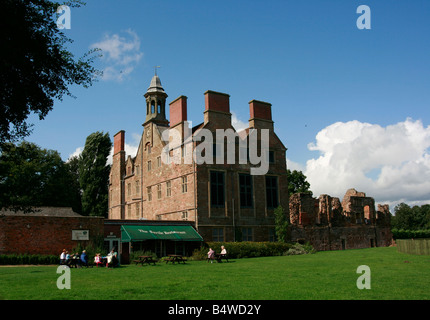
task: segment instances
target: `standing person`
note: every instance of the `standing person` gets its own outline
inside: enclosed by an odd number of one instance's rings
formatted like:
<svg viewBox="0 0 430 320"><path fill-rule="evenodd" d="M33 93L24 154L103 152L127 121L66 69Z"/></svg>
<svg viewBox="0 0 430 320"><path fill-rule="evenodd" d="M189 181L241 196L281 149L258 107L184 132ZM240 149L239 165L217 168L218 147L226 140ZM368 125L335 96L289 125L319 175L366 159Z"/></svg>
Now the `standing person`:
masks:
<svg viewBox="0 0 430 320"><path fill-rule="evenodd" d="M100 255L100 253L98 253L95 255L94 262L95 263L97 267L100 267L98 266L102 264L102 263Z"/></svg>
<svg viewBox="0 0 430 320"><path fill-rule="evenodd" d="M83 250L81 256L80 255L81 264L87 267L88 267L88 257L86 253L86 250Z"/></svg>
<svg viewBox="0 0 430 320"><path fill-rule="evenodd" d="M108 254L107 259L107 265L105 266L113 266L113 267L117 266L118 262L117 253L115 250L115 248L112 248L111 252Z"/></svg>
<svg viewBox="0 0 430 320"><path fill-rule="evenodd" d="M219 261L221 262L222 257L223 258L227 260L228 263L227 254L227 252L224 246L221 246L221 250L220 257Z"/></svg>
<svg viewBox="0 0 430 320"><path fill-rule="evenodd" d="M208 261L210 260L212 264L215 255L215 251L211 248L209 248L209 250L207 254L208 254Z"/></svg>

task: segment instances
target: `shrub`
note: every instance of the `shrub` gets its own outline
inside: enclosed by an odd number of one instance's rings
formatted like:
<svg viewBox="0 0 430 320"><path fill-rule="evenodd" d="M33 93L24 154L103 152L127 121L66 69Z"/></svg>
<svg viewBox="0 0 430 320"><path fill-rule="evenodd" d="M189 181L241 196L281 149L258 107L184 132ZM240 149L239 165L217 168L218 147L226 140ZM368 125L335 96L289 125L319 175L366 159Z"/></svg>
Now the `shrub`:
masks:
<svg viewBox="0 0 430 320"><path fill-rule="evenodd" d="M283 254L286 255L296 255L307 254L311 254L316 252L315 249L308 243L304 244L295 243L290 249Z"/></svg>
<svg viewBox="0 0 430 320"><path fill-rule="evenodd" d="M205 260L207 257L208 247L212 248L218 254L221 250L221 246L224 245L227 251L229 258L248 258L255 257L278 256L285 255L292 247L298 255L300 250L301 254L310 253L314 253L315 251L310 244L302 245L295 245L290 243L274 242L208 242L201 248L194 251L191 259L196 260Z"/></svg>
<svg viewBox="0 0 430 320"><path fill-rule="evenodd" d="M415 238L413 239L424 238L430 238L430 230L412 230L396 229L392 229L393 237L395 239L410 239Z"/></svg>
<svg viewBox="0 0 430 320"><path fill-rule="evenodd" d="M32 254L34 255L28 254L8 254L6 255L0 255L0 265L23 265L27 264L38 265L42 265L59 264L59 258L55 255L46 255Z"/></svg>

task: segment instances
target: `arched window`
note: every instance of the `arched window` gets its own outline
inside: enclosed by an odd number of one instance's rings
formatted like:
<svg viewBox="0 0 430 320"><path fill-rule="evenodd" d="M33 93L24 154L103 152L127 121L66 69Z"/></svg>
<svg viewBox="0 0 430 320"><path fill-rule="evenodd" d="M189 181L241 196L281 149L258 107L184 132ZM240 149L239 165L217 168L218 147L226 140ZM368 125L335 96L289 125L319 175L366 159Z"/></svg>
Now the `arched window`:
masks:
<svg viewBox="0 0 430 320"><path fill-rule="evenodd" d="M151 101L151 113L155 113L155 101Z"/></svg>
<svg viewBox="0 0 430 320"><path fill-rule="evenodd" d="M157 113L160 114L161 114L161 102L162 101L158 100L157 107Z"/></svg>

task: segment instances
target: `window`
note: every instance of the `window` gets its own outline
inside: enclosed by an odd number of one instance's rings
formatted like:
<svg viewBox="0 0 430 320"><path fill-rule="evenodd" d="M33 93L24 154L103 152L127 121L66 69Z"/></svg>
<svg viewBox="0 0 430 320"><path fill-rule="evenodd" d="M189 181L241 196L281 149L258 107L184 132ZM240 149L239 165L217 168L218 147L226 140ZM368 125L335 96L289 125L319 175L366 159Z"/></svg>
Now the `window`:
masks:
<svg viewBox="0 0 430 320"><path fill-rule="evenodd" d="M182 214L182 220L188 220L188 212L187 211L183 211Z"/></svg>
<svg viewBox="0 0 430 320"><path fill-rule="evenodd" d="M127 217L130 218L131 218L131 204L128 204L127 207Z"/></svg>
<svg viewBox="0 0 430 320"><path fill-rule="evenodd" d="M213 228L212 237L212 241L217 242L223 242L224 240L224 229L222 228Z"/></svg>
<svg viewBox="0 0 430 320"><path fill-rule="evenodd" d="M135 184L136 194L138 195L140 191L140 186L139 181L136 181Z"/></svg>
<svg viewBox="0 0 430 320"><path fill-rule="evenodd" d="M147 187L147 195L148 201L152 201L152 189L151 187Z"/></svg>
<svg viewBox="0 0 430 320"><path fill-rule="evenodd" d="M270 228L269 231L269 241L272 242L276 241L276 232L275 228Z"/></svg>
<svg viewBox="0 0 430 320"><path fill-rule="evenodd" d="M158 156L157 159L157 166L160 167L161 167L161 156Z"/></svg>
<svg viewBox="0 0 430 320"><path fill-rule="evenodd" d="M131 196L131 183L128 183L127 186L127 192L128 196Z"/></svg>
<svg viewBox="0 0 430 320"><path fill-rule="evenodd" d="M151 161L148 161L147 165L148 171L152 171L151 170L152 164L151 166Z"/></svg>
<svg viewBox="0 0 430 320"><path fill-rule="evenodd" d="M187 176L184 176L181 178L182 182L182 193L186 193L187 191Z"/></svg>
<svg viewBox="0 0 430 320"><path fill-rule="evenodd" d="M169 197L171 196L171 181L167 181L166 184L166 196Z"/></svg>
<svg viewBox="0 0 430 320"><path fill-rule="evenodd" d="M274 208L278 207L278 190L277 177L273 176L267 176L265 177L266 183L266 204L267 208Z"/></svg>
<svg viewBox="0 0 430 320"><path fill-rule="evenodd" d="M248 174L239 174L239 180L240 202L240 206L245 208L247 207L251 208L253 205L253 201L252 180L252 176Z"/></svg>
<svg viewBox="0 0 430 320"><path fill-rule="evenodd" d="M224 207L224 184L225 186L224 172L218 171L211 171L210 173L211 205L211 206L216 207Z"/></svg>
<svg viewBox="0 0 430 320"><path fill-rule="evenodd" d="M136 217L139 217L140 213L139 203L137 203L139 202L135 203L135 211Z"/></svg>
<svg viewBox="0 0 430 320"><path fill-rule="evenodd" d="M253 241L253 232L252 228L242 228L242 241Z"/></svg>
<svg viewBox="0 0 430 320"><path fill-rule="evenodd" d="M274 151L268 151L268 155L269 163L271 164L275 163L275 156Z"/></svg>
<svg viewBox="0 0 430 320"><path fill-rule="evenodd" d="M158 199L161 199L162 195L161 186L161 184L158 184L157 187L157 195Z"/></svg>

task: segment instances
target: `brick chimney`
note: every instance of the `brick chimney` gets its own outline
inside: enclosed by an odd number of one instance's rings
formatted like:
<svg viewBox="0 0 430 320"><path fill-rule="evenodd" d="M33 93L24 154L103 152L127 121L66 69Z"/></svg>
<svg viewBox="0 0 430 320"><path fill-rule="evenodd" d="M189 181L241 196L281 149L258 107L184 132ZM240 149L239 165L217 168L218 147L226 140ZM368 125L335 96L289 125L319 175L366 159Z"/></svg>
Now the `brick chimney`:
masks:
<svg viewBox="0 0 430 320"><path fill-rule="evenodd" d="M250 128L269 129L273 129L273 124L271 110L271 104L266 102L255 100L249 101L250 111L250 115L249 126Z"/></svg>
<svg viewBox="0 0 430 320"><path fill-rule="evenodd" d="M114 155L121 151L124 151L125 139L125 132L123 129L116 134L114 136Z"/></svg>
<svg viewBox="0 0 430 320"><path fill-rule="evenodd" d="M187 97L182 95L173 101L169 104L170 108L170 126L173 127L182 122L187 121Z"/></svg>
<svg viewBox="0 0 430 320"><path fill-rule="evenodd" d="M231 117L229 100L230 96L227 94L209 90L204 93L205 95L205 102L204 123L206 124L209 122L213 123L217 128L227 128L231 127Z"/></svg>

